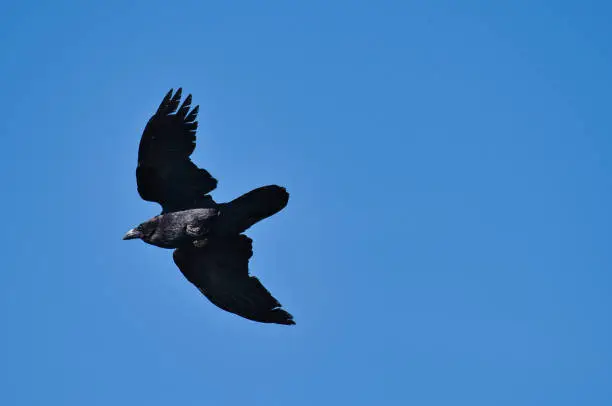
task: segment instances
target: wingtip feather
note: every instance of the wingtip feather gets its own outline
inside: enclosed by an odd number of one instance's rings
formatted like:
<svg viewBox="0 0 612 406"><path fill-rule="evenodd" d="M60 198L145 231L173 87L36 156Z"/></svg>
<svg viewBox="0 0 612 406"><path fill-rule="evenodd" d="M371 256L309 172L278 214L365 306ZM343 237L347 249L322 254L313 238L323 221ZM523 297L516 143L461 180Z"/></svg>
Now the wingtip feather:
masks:
<svg viewBox="0 0 612 406"><path fill-rule="evenodd" d="M185 119L186 122L191 123L196 123L196 128L197 126L197 122L195 121L197 117L197 115L199 111L199 105L196 105L187 116Z"/></svg>
<svg viewBox="0 0 612 406"><path fill-rule="evenodd" d="M173 89L171 88L166 94L162 100L162 101L159 106L156 113L158 113L158 114L164 111L168 105L171 99L173 93Z"/></svg>

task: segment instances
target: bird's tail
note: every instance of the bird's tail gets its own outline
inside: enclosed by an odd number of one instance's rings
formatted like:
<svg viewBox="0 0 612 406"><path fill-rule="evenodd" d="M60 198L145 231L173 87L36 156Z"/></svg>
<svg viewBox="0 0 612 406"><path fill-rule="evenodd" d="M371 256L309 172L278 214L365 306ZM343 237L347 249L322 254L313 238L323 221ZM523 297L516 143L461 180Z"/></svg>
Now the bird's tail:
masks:
<svg viewBox="0 0 612 406"><path fill-rule="evenodd" d="M231 228L235 231L242 233L256 223L279 212L287 205L289 198L289 194L285 188L274 185L270 185L255 189L225 204L221 210L221 215L233 223Z"/></svg>

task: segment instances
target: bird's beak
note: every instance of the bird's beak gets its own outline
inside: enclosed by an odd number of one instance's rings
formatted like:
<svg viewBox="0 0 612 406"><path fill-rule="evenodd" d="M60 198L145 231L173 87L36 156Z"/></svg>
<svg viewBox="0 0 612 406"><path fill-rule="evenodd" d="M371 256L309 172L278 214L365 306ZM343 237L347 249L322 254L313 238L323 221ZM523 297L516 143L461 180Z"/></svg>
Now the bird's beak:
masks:
<svg viewBox="0 0 612 406"><path fill-rule="evenodd" d="M135 229L131 229L124 235L123 240L127 240L140 238L142 236L141 232Z"/></svg>

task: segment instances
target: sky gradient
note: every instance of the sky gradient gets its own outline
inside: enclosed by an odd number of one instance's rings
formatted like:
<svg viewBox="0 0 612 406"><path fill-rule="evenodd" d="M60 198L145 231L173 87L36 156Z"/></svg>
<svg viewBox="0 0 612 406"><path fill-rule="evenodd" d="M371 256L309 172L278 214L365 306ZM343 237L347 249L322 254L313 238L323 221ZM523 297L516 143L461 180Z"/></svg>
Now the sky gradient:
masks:
<svg viewBox="0 0 612 406"><path fill-rule="evenodd" d="M0 236L0 404L13 406L222 405L609 406L612 402L612 157L611 95L612 91L612 3L556 1L483 2L336 1L118 2L60 2L19 2L3 5L0 14L0 74L2 78L0 173L4 232ZM177 271L169 251L121 239L125 231L159 212L158 206L138 198L134 173L140 132L168 89L181 86L200 104L198 146L192 158L220 181L213 198L224 202L260 185L281 184L292 194L287 209L248 231L255 244L250 269L295 317L297 327L261 325L224 312L211 304Z"/></svg>

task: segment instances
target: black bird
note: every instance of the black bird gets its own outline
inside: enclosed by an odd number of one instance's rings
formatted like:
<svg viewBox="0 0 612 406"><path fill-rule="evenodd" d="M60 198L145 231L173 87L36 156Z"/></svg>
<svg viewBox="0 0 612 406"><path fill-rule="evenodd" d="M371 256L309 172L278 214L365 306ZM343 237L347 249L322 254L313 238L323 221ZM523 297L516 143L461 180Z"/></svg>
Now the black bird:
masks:
<svg viewBox="0 0 612 406"><path fill-rule="evenodd" d="M243 234L252 225L282 210L288 203L289 195L285 188L274 185L257 188L228 203L216 203L209 194L217 185L217 180L207 171L198 167L191 161L190 157L195 148L198 106L191 109L191 95L187 96L179 108L182 91L181 87L174 94L172 89L167 93L156 112L150 119L145 128L140 141L136 174L138 192L143 200L160 203L162 210L161 214L139 225L125 234L124 240L138 238L150 244L167 249L175 249L172 259L186 278L193 284L214 304L227 311L257 322L295 325L292 315L282 309L281 305L255 277L249 275L248 262L252 255L252 240Z"/></svg>

